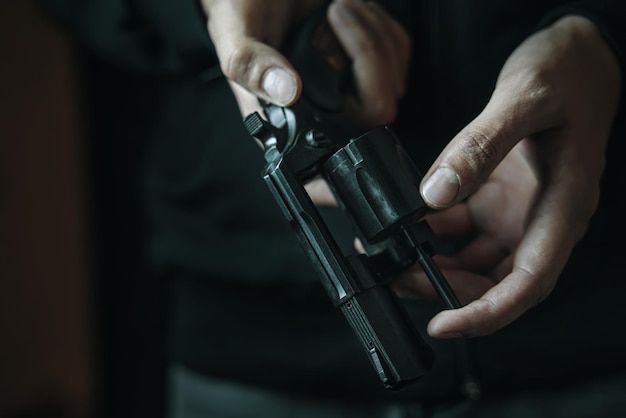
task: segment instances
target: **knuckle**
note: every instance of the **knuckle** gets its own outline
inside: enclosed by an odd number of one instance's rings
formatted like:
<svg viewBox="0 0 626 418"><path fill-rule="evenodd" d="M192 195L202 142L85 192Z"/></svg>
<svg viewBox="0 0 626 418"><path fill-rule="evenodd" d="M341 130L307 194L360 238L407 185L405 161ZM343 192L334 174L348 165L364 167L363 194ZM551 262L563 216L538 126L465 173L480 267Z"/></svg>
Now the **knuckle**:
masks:
<svg viewBox="0 0 626 418"><path fill-rule="evenodd" d="M528 281L529 281L535 284L529 287L529 293L525 299L528 301L527 308L537 305L546 299L553 289L555 282L554 280L548 280L539 278L537 275L528 269L517 265L516 269L526 276Z"/></svg>
<svg viewBox="0 0 626 418"><path fill-rule="evenodd" d="M469 165L474 169L487 166L491 167L495 166L500 159L501 152L493 135L488 134L484 129L474 129L474 130L467 132L461 147L462 154Z"/></svg>
<svg viewBox="0 0 626 418"><path fill-rule="evenodd" d="M496 322L498 317L499 305L491 298L484 296L473 302L474 316L476 318L482 318L478 321L472 321L472 325L462 333L467 338L472 338L487 335L504 325Z"/></svg>
<svg viewBox="0 0 626 418"><path fill-rule="evenodd" d="M257 86L260 82L261 75L257 65L255 65L254 60L255 55L252 46L246 43L242 43L231 50L226 59L220 62L220 67L226 78L246 86Z"/></svg>

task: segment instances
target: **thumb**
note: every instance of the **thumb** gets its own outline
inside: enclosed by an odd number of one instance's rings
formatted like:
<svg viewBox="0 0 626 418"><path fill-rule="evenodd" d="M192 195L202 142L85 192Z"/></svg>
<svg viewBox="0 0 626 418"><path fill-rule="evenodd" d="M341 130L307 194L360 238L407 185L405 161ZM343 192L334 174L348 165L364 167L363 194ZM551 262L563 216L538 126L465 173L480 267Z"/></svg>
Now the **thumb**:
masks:
<svg viewBox="0 0 626 418"><path fill-rule="evenodd" d="M482 112L453 138L436 160L423 178L420 189L422 196L427 204L434 209L442 209L456 204L479 188L508 153L519 141L552 127L556 126L558 110L546 91L539 83L533 83L521 76L498 84L489 102Z"/></svg>
<svg viewBox="0 0 626 418"><path fill-rule="evenodd" d="M248 20L260 19L253 14L232 10L224 10L223 13L214 13L209 15L208 30L214 44L222 72L230 80L238 84L256 96L278 105L285 106L292 104L298 99L301 89L301 80L295 69L281 53L261 40L268 37L264 32L265 25L260 25L255 21ZM230 2L223 2L227 8ZM220 17L212 19L211 15Z"/></svg>

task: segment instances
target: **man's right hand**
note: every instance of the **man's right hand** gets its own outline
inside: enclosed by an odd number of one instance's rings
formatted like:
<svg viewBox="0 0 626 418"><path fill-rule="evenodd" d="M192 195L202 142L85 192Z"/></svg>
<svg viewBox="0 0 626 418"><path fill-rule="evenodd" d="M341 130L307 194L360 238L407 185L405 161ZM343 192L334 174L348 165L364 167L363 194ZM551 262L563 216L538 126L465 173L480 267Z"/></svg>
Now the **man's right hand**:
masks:
<svg viewBox="0 0 626 418"><path fill-rule="evenodd" d="M292 105L301 95L301 79L291 64L279 51L286 32L308 15L324 6L325 2L318 0L201 0L204 10L208 17L208 30L216 49L221 68L232 88L243 116L256 112L263 114L258 98L283 106ZM357 0L334 0L328 8L327 17L331 27L352 63L351 67L354 81L354 94L346 97L345 102L346 110L352 122L366 130L392 122L397 115L397 102L404 94L409 62L411 41L408 32L376 3ZM305 186L314 203L321 205L336 205L334 196L323 180L313 180Z"/></svg>
<svg viewBox="0 0 626 418"><path fill-rule="evenodd" d="M208 30L216 49L222 71L231 82L243 114L248 114L258 109L257 97L282 106L292 105L301 94L301 79L291 64L279 51L285 35L296 24L316 10L324 6L324 0L201 0L204 10L208 17ZM389 123L396 117L398 99L404 94L410 51L410 38L404 28L375 3L358 0L333 0L328 9L328 20L340 43L351 60L355 86L354 95L346 98L346 109L356 123L367 129Z"/></svg>

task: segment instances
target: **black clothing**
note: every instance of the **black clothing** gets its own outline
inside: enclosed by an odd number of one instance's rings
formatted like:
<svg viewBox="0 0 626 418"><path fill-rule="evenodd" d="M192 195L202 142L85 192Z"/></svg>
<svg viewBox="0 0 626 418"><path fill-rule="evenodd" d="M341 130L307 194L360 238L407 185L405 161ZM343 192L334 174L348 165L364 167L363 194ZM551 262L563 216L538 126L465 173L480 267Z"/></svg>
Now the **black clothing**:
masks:
<svg viewBox="0 0 626 418"><path fill-rule="evenodd" d="M477 380L487 398L507 391L544 389L603 374L626 371L626 340L615 337L616 325L626 320L626 311L619 304L626 287L619 261L621 247L607 241L626 231L623 215L626 209L618 194L625 189L619 158L625 154L622 138L612 138L600 204L585 238L578 244L552 296L508 327L491 336L465 341L427 339L437 354L434 370L420 381L400 392L384 391L341 313L332 307L315 274L260 176L264 162L261 151L245 130L235 102L224 78L216 75L217 62L196 1L40 0L41 5L73 34L76 40L99 60L113 63L121 75L148 77L154 90L152 103L136 111L145 116L145 142L135 183L140 194L140 219L145 222L146 266L151 273L168 280L171 292L171 357L187 367L210 375L297 392L367 399L421 399L425 402L450 401L463 396L461 388L468 380ZM425 170L447 141L484 108L504 61L515 47L534 31L569 11L586 15L596 23L626 69L625 5L619 1L570 2L537 0L511 1L393 1L383 2L414 34L414 76L394 128L420 168ZM438 302L406 301L418 328L424 330L429 319L443 307ZM326 215L338 225L341 215L329 208ZM620 135L621 124L617 122L614 137ZM107 157L123 160L124 153ZM109 120L120 121L121 111Z"/></svg>

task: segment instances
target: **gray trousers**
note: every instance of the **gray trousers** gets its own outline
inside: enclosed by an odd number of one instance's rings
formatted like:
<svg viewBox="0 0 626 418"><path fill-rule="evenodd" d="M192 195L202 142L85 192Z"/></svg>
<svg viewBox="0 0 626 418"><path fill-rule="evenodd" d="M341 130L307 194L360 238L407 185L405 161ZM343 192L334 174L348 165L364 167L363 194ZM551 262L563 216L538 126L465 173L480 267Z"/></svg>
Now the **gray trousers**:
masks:
<svg viewBox="0 0 626 418"><path fill-rule="evenodd" d="M361 402L344 402L333 400L292 396L204 376L178 365L172 365L169 370L169 412L166 418L448 418L626 418L626 376L622 375L608 379L590 382L576 387L544 393L517 394L509 397L486 401L468 401L427 411L419 404L365 404Z"/></svg>

